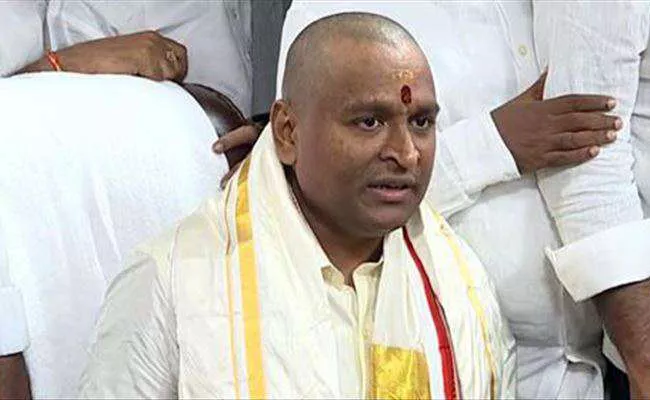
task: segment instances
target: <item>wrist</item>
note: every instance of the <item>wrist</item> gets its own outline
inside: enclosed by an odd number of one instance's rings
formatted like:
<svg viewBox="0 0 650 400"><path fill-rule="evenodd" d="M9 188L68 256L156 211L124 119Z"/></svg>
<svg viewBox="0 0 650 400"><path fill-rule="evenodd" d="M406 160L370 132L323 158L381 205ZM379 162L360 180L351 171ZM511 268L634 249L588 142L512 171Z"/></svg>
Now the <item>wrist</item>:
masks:
<svg viewBox="0 0 650 400"><path fill-rule="evenodd" d="M6 356L0 356L0 399L12 398L31 399L31 391L28 373L22 353L17 353Z"/></svg>
<svg viewBox="0 0 650 400"><path fill-rule="evenodd" d="M63 70L58 54L54 51L48 50L50 51L47 51L45 56L52 69L53 70L57 72L62 72Z"/></svg>

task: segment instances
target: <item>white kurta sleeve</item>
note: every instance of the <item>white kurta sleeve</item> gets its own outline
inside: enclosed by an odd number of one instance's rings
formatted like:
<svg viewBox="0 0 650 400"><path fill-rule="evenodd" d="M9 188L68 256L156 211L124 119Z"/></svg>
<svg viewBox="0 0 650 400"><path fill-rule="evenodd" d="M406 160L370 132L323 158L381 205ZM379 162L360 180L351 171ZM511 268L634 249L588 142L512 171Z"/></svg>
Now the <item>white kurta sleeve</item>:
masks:
<svg viewBox="0 0 650 400"><path fill-rule="evenodd" d="M559 250L547 252L559 278L575 300L583 300L610 288L650 277L650 223L644 221L640 200L633 174L633 155L630 140L630 118L635 102L639 79L640 55L647 45L650 8L650 3L628 1L597 3L536 1L534 5L535 39L540 63L550 68L545 87L545 99L571 93L588 93L612 95L619 103L614 113L622 118L623 126L616 142L603 148L596 159L574 167L544 170L538 173L538 184L565 246Z"/></svg>
<svg viewBox="0 0 650 400"><path fill-rule="evenodd" d="M478 198L483 189L491 185L516 179L520 177L515 161L502 139L488 111L473 117L459 121L438 133L437 140L435 163L432 180L428 189L427 196L434 208L447 217L472 205Z"/></svg>
<svg viewBox="0 0 650 400"><path fill-rule="evenodd" d="M179 357L176 336L176 325L172 302L170 270L169 264L161 265L147 256L141 256L116 278L108 291L90 351L88 365L81 378L80 393L81 398L177 398L177 382Z"/></svg>

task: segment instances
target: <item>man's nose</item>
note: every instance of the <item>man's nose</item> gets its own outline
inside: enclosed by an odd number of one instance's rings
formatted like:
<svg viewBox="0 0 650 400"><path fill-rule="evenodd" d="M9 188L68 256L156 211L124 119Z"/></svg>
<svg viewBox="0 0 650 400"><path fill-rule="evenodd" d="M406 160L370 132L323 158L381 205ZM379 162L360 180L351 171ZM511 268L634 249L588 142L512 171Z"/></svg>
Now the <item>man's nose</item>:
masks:
<svg viewBox="0 0 650 400"><path fill-rule="evenodd" d="M420 158L420 154L419 150L415 144L412 134L407 126L399 125L401 126L393 127L389 132L384 147L380 156L382 160L392 160L402 168L406 170L412 170L417 167Z"/></svg>

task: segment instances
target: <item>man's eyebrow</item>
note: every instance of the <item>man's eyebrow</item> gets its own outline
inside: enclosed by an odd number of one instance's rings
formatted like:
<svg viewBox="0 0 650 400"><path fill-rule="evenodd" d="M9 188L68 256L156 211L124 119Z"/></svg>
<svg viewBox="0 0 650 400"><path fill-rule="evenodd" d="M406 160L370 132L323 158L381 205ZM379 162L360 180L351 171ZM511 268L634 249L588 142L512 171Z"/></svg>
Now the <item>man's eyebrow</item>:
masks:
<svg viewBox="0 0 650 400"><path fill-rule="evenodd" d="M377 99L373 100L359 100L350 102L343 107L345 113L370 112L381 114L389 114L401 111L402 104L392 101L388 101ZM440 105L436 102L428 102L415 107L415 114L431 114L435 116L440 112Z"/></svg>
<svg viewBox="0 0 650 400"><path fill-rule="evenodd" d="M413 114L417 115L428 114L433 116L436 117L440 111L440 107L439 103L435 102L431 103L427 103L416 107L415 111Z"/></svg>
<svg viewBox="0 0 650 400"><path fill-rule="evenodd" d="M394 102L377 99L371 100L362 100L352 101L344 105L343 109L347 113L368 112L372 112L380 114L388 114L396 112L398 109L398 105Z"/></svg>

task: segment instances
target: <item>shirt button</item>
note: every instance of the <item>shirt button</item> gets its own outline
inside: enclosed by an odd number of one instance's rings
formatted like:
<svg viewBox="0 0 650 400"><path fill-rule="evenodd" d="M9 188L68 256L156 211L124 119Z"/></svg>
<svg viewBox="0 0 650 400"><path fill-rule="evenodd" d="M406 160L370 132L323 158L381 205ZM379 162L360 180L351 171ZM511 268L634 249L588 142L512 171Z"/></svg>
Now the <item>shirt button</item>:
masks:
<svg viewBox="0 0 650 400"><path fill-rule="evenodd" d="M526 46L524 45L520 45L518 48L518 53L523 57L524 57L528 54L528 50Z"/></svg>

